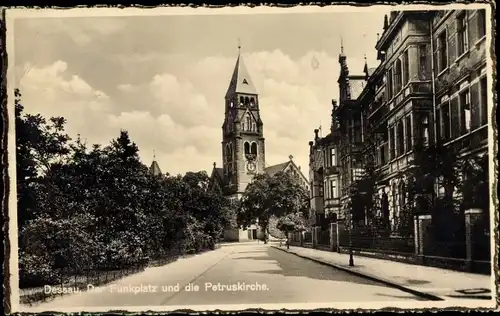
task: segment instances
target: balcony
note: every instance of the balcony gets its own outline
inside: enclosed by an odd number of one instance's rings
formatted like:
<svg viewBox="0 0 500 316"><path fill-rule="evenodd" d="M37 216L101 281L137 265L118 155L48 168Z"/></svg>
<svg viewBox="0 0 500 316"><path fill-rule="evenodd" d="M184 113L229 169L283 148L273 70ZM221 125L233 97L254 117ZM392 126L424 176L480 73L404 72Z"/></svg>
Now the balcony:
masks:
<svg viewBox="0 0 500 316"><path fill-rule="evenodd" d="M331 167L327 167L326 166L324 175L327 176L331 175L338 174L340 171L338 166L329 166Z"/></svg>
<svg viewBox="0 0 500 316"><path fill-rule="evenodd" d="M488 130L487 125L483 125L467 134L465 134L459 137L444 144L446 146L452 146L460 150L466 151L471 150L477 149L488 145Z"/></svg>
<svg viewBox="0 0 500 316"><path fill-rule="evenodd" d="M413 155L413 151L409 151L402 155L401 155L394 159L390 161L389 165L390 167L389 172L392 173L405 170L407 167L411 165L411 163L414 159Z"/></svg>
<svg viewBox="0 0 500 316"><path fill-rule="evenodd" d="M333 198L329 199L325 199L324 204L325 209L328 208L335 208L340 207L340 198Z"/></svg>

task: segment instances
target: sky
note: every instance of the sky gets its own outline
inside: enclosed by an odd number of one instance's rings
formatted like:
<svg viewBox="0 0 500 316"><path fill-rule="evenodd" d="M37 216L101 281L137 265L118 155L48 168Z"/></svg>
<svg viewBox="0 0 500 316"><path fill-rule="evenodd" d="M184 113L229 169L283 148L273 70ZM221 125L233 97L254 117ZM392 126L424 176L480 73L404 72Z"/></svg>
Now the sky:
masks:
<svg viewBox="0 0 500 316"><path fill-rule="evenodd" d="M366 56L369 68L377 66L375 45L378 33L382 33L383 17L390 9L375 10L371 7L335 12L319 8L303 13L299 10L281 10L270 8L253 13L252 9L246 9L245 14L219 14L213 8L210 14L197 14L199 9L186 8L183 14L160 14L153 9L145 9L148 15L130 15L127 10L110 9L113 15L89 16L88 10L74 11L71 17L61 15L16 17L11 25L13 45L9 63L14 69L11 85L20 88L26 113L63 117L67 119L66 131L74 138L79 134L90 144L107 144L119 135L121 129L128 131L132 140L139 146L141 159L148 167L155 156L163 172L173 174L204 170L210 174L214 162L221 167L222 124L224 119L224 99L238 54L238 40L242 46L241 53L259 96L266 146L266 166L284 162L292 155L307 177L309 142L314 136L313 130L321 126L323 137L330 131L331 99L338 99L339 54L342 42L351 74L362 74Z"/></svg>

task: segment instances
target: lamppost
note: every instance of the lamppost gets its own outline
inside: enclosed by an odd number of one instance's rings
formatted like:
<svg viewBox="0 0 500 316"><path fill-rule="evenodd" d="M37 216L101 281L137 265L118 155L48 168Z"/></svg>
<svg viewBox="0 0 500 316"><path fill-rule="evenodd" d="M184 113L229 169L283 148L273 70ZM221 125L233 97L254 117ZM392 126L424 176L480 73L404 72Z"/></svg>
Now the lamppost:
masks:
<svg viewBox="0 0 500 316"><path fill-rule="evenodd" d="M353 229L352 220L352 203L350 203L349 207L349 211L347 215L348 223L349 235L348 233L349 241L349 266L354 266L353 252L352 245L352 227Z"/></svg>

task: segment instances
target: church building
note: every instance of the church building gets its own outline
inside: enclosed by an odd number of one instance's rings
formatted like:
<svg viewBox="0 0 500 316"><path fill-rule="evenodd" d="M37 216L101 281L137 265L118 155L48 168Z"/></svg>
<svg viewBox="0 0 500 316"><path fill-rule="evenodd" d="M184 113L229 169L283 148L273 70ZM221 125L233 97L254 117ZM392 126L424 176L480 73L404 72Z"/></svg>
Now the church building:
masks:
<svg viewBox="0 0 500 316"><path fill-rule="evenodd" d="M220 187L222 191L230 200L235 201L240 199L247 186L256 174L266 172L272 176L278 172L283 171L292 173L305 188L309 191L307 179L293 161L293 157L289 156L288 161L272 166L267 165L265 159L265 149L264 126L260 111L261 107L257 90L251 78L240 53L239 53L229 86L225 96L224 117L222 128L222 167L217 167L215 162L211 176L213 185ZM245 229L234 228L225 231L225 241L241 241L262 238L264 233L255 224Z"/></svg>

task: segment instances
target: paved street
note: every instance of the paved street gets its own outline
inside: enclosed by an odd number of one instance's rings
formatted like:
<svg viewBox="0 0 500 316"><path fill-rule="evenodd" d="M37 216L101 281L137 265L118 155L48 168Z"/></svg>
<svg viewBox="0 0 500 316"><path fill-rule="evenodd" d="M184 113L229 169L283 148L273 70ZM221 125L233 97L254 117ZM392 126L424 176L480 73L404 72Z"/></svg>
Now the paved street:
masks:
<svg viewBox="0 0 500 316"><path fill-rule="evenodd" d="M226 245L214 251L183 259L161 267L149 268L138 274L127 277L92 292L84 292L56 298L49 302L39 304L36 308L46 310L57 310L69 308L77 308L83 310L87 307L146 306L179 306L235 304L321 303L336 302L397 301L419 300L423 299L407 293L313 262L262 244L249 243L238 245ZM136 293L118 293L118 288L124 290L130 286L141 291ZM185 291L188 284L199 287L199 291ZM236 291L223 287L234 284ZM219 289L212 287L216 286L220 283Z"/></svg>

